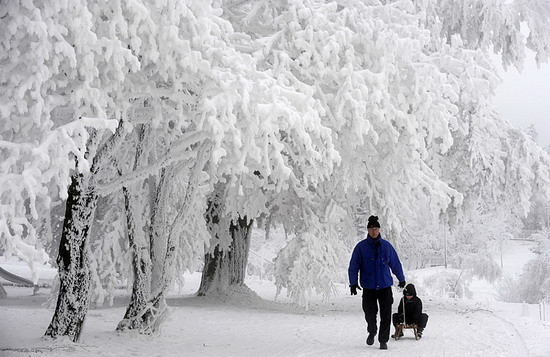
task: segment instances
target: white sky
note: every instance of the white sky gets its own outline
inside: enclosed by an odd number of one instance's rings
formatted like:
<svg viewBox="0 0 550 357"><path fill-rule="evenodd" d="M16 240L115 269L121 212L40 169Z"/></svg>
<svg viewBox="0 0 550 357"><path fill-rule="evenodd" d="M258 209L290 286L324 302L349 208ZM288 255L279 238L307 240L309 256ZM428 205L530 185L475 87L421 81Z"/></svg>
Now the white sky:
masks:
<svg viewBox="0 0 550 357"><path fill-rule="evenodd" d="M534 123L538 133L538 143L543 146L550 146L550 64L542 64L540 69L537 68L534 57L529 57L525 64L523 72L520 74L514 67L509 68L508 72L502 74L504 81L502 85L496 91L495 103L503 116L507 120L516 128L525 128Z"/></svg>

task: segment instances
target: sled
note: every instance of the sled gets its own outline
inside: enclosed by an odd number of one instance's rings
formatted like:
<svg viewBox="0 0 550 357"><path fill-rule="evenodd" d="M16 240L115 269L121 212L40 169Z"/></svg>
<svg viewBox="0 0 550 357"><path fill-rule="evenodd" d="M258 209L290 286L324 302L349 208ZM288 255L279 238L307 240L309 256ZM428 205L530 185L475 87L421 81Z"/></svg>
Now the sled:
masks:
<svg viewBox="0 0 550 357"><path fill-rule="evenodd" d="M415 324L407 324L401 323L396 326L396 328L394 336L395 340L396 340L400 339L402 334L404 334L404 330L407 329L412 329L416 340L420 339L418 338L417 325Z"/></svg>
<svg viewBox="0 0 550 357"><path fill-rule="evenodd" d="M35 295L39 289L39 286L35 284L31 281L9 272L4 269L0 266L0 277L11 282L21 286L26 286L33 287L33 295ZM7 298L7 293L0 282L0 298Z"/></svg>

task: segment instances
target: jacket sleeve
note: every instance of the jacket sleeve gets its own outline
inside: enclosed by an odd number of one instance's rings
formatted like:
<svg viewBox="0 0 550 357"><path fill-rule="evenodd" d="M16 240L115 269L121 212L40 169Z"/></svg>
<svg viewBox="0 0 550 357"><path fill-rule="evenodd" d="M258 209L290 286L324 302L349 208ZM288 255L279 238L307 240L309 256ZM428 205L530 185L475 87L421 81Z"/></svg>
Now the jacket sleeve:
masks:
<svg viewBox="0 0 550 357"><path fill-rule="evenodd" d="M390 265L392 273L397 277L400 282L405 281L405 277L403 272L402 265L397 254L397 253L394 248L390 244Z"/></svg>
<svg viewBox="0 0 550 357"><path fill-rule="evenodd" d="M361 256L359 247L356 245L353 251L349 265L348 272L350 286L356 285L360 285L358 283L358 275L360 267Z"/></svg>

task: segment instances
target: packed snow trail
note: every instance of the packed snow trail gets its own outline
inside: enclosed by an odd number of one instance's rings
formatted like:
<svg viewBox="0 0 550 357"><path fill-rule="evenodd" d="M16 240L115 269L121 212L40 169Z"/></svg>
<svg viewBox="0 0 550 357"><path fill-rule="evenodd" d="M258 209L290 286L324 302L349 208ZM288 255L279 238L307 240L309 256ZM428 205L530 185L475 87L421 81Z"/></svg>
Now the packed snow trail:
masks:
<svg viewBox="0 0 550 357"><path fill-rule="evenodd" d="M530 352L517 328L491 311L473 307L469 301L446 299L425 299L424 306L430 318L422 339L416 342L411 331L405 331L405 336L398 341L389 339L389 351L380 351L377 340L373 346L365 345L366 331L360 296L338 295L330 302L311 304L309 311L300 310L290 305L247 297L231 298L223 302L194 297L168 299L172 312L160 336L153 338L128 334L118 334L113 330L124 313L125 301L120 300L115 307L90 310L87 319L82 343L78 344L40 340L53 312L40 306L46 295L30 296L23 292L24 296L10 297L0 305L0 356L74 356L76 352L80 356L147 356L151 355L166 356L341 356L400 355L428 357L433 356L522 356L545 355ZM550 327L541 332L540 326L538 339L543 340L550 336ZM23 288L8 287L13 290Z"/></svg>

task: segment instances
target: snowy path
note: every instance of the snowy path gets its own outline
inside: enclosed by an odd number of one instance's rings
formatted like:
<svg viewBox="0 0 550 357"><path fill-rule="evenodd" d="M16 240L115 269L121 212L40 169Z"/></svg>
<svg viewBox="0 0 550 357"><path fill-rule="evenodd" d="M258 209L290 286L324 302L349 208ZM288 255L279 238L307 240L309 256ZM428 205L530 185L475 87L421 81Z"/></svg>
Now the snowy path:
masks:
<svg viewBox="0 0 550 357"><path fill-rule="evenodd" d="M365 326L358 296L339 295L330 303L313 304L309 312L299 311L287 305L264 301L243 301L224 304L193 297L180 299L170 299L169 304L174 309L161 337L151 339L141 336L119 335L112 330L124 312L124 303L117 307L96 309L89 312L82 343L78 345L68 343L54 344L40 339L52 315L52 311L39 307L45 296L32 297L28 296L12 297L0 302L0 356L74 356L76 351L78 356L311 356L374 356L378 355L437 356L525 356L542 355L529 350L520 333L514 326L491 311L470 307L467 301L442 300L425 302L425 310L430 316L428 327L421 341L415 341L411 331L405 331L405 337L397 341L389 340L389 352L379 350L377 341L373 346L365 346ZM550 338L550 327L547 326L539 338ZM8 287L10 296L16 295L13 290L22 288Z"/></svg>
<svg viewBox="0 0 550 357"><path fill-rule="evenodd" d="M468 355L475 356L528 356L529 352L520 334L513 325L490 311L457 306L452 301L445 304L440 303L428 307L430 315L429 325L421 341L409 344L403 352L407 351L412 355L456 356L458 351L467 351ZM412 332L409 332L410 338L413 342ZM399 341L391 345L398 347Z"/></svg>

